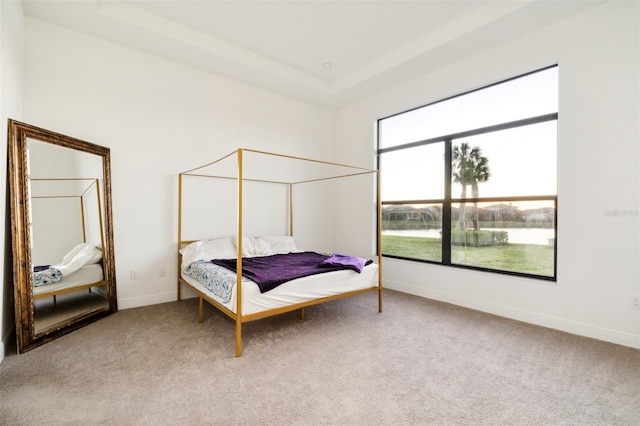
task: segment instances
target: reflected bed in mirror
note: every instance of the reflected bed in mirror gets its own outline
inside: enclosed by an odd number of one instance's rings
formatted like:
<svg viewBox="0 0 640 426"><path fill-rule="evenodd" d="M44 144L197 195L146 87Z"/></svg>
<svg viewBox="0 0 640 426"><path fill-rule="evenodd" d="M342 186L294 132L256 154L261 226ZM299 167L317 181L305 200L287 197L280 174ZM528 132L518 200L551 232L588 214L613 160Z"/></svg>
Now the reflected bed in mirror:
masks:
<svg viewBox="0 0 640 426"><path fill-rule="evenodd" d="M9 120L9 174L17 340L19 353L49 341L112 313L117 310L112 230L110 170L110 152L107 148L22 123Z"/></svg>

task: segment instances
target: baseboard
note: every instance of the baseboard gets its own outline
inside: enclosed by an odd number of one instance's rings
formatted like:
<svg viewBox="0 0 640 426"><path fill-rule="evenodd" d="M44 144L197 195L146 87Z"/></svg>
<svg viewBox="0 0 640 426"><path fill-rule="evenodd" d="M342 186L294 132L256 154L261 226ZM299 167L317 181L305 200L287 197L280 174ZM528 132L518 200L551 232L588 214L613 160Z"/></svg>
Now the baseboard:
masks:
<svg viewBox="0 0 640 426"><path fill-rule="evenodd" d="M118 299L118 309L121 310L134 308L176 301L176 292L169 292L171 293L156 294L147 296L124 299Z"/></svg>
<svg viewBox="0 0 640 426"><path fill-rule="evenodd" d="M497 305L444 292L436 291L413 286L402 283L385 280L384 287L395 290L472 309L532 324L554 329L573 334L634 348L640 349L640 336L577 322L501 305Z"/></svg>
<svg viewBox="0 0 640 426"><path fill-rule="evenodd" d="M165 293L140 297L123 299L118 298L118 309L121 310L134 308L170 302L176 301L177 297L176 292L168 292L170 293ZM188 299L196 296L193 292L189 292L182 288L181 295L181 299Z"/></svg>

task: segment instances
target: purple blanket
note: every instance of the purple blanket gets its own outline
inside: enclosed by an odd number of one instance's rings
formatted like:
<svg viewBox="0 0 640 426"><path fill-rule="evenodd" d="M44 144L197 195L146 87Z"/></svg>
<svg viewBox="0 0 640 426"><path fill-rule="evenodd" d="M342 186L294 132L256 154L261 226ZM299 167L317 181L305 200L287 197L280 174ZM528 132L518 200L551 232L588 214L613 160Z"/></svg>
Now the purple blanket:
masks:
<svg viewBox="0 0 640 426"><path fill-rule="evenodd" d="M354 257L340 256L340 262L334 262L335 256L324 255L314 252L302 252L298 253L280 254L267 256L243 258L242 265L242 275L256 282L262 293L270 290L285 282L302 277L345 269L350 269L360 272L363 266L372 263L372 261ZM236 272L236 259L214 259L210 262Z"/></svg>

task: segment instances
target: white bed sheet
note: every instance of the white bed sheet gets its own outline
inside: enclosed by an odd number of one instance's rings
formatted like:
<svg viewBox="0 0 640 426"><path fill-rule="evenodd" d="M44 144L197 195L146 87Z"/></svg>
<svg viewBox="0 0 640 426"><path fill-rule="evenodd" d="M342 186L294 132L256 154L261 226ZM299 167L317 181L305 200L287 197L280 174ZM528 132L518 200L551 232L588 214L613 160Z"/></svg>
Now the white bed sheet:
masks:
<svg viewBox="0 0 640 426"><path fill-rule="evenodd" d="M261 293L256 283L247 279L242 281L242 315L249 315L269 310L340 294L351 291L377 287L378 283L378 266L375 262L364 268L360 274L350 270L343 270L319 274L288 281L269 291ZM208 290L205 286L183 273L182 278L192 286L235 313L237 304L236 299L237 284L233 286L232 296L228 303L223 303L222 299Z"/></svg>
<svg viewBox="0 0 640 426"><path fill-rule="evenodd" d="M96 283L102 281L104 278L103 270L101 264L90 264L82 267L68 276L64 276L59 282L33 288L33 294L37 296L43 294L50 293L83 285Z"/></svg>

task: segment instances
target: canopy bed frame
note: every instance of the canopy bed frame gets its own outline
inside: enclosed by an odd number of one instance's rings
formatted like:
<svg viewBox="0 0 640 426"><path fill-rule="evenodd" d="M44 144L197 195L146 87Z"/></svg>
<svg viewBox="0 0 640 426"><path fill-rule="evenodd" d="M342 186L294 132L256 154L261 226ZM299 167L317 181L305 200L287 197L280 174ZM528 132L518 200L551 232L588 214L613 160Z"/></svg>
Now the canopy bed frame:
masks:
<svg viewBox="0 0 640 426"><path fill-rule="evenodd" d="M241 148L214 161L179 174L178 215L178 270L177 299L181 301L181 288L184 284L199 296L198 321L203 322L203 301L207 302L235 321L235 338L236 358L242 355L242 323L300 309L301 316L304 320L304 307L343 298L355 296L374 291L378 291L378 311L382 312L381 224L380 185L380 175L378 170L279 154L257 150ZM248 287L252 283L243 278L243 253L249 237L243 237L243 191L245 184L255 182L287 186L288 190L286 214L288 218L288 237L293 238L293 201L294 187L301 187L314 182L348 178L370 174L372 184L375 188L375 198L377 245L377 262L365 267L363 274L357 274L352 271L342 271L323 273L315 277L327 276L323 280L340 281L353 279L345 275L351 274L353 278L363 280L367 271L369 282L336 290L332 294L312 295L307 298L245 313L243 309L243 299L250 294ZM205 288L184 275L183 253L185 248L206 240L188 240L183 238L187 222L185 193L187 177L194 177L212 179L229 179L234 181L236 196L235 204L236 212L233 260L235 267L234 299L228 304L223 303ZM248 169L247 158L252 158L251 169ZM293 287L298 279L285 284ZM235 206L232 200L228 205Z"/></svg>
<svg viewBox="0 0 640 426"><path fill-rule="evenodd" d="M82 239L82 243L87 243L87 220L89 212L85 208L89 196L95 193L98 221L97 226L100 232L100 249L104 259L104 236L99 179L95 178L29 178L30 187L34 194L47 193L46 195L32 195L29 201L52 199L76 199L79 203L79 212ZM64 276L59 282L38 287L33 287L33 300L52 297L56 305L56 296L63 294L87 289L90 294L93 287L107 286L108 282L105 278L101 259L99 263L86 265L68 277ZM51 191L49 184L54 184L55 191Z"/></svg>

